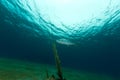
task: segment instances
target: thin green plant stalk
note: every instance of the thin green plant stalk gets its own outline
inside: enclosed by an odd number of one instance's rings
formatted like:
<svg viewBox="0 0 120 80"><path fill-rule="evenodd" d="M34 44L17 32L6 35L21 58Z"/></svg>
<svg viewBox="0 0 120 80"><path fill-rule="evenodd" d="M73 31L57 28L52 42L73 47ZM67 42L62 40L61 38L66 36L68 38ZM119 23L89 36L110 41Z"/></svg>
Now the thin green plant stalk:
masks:
<svg viewBox="0 0 120 80"><path fill-rule="evenodd" d="M61 64L61 60L60 62L59 56L57 51L56 44L54 42L52 46L53 47L53 51L55 59L57 70L57 74L59 78L58 80L63 80L62 71Z"/></svg>

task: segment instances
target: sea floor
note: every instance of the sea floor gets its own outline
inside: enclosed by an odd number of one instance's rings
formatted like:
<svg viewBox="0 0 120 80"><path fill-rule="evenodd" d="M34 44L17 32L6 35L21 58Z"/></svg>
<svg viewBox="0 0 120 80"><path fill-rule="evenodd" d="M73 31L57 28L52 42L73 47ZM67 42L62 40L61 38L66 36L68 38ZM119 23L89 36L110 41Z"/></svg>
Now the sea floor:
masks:
<svg viewBox="0 0 120 80"><path fill-rule="evenodd" d="M56 77L56 67L51 65L42 64L38 64L27 62L26 62L15 60L0 58L0 80L47 80L46 77L46 75L47 71L49 75L50 75L54 74ZM63 70L63 74L66 79L67 80L116 80L111 77L104 75L99 75L91 73L86 72L82 73L84 72L78 72L74 70L65 68Z"/></svg>

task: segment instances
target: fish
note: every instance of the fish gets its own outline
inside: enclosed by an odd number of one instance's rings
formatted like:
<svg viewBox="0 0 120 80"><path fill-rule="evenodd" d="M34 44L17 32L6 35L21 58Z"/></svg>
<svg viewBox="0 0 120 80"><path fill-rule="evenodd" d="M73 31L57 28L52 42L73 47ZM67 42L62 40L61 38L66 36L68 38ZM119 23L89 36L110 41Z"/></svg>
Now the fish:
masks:
<svg viewBox="0 0 120 80"><path fill-rule="evenodd" d="M56 40L57 43L64 45L70 46L75 45L74 43L69 40L63 38L61 39Z"/></svg>

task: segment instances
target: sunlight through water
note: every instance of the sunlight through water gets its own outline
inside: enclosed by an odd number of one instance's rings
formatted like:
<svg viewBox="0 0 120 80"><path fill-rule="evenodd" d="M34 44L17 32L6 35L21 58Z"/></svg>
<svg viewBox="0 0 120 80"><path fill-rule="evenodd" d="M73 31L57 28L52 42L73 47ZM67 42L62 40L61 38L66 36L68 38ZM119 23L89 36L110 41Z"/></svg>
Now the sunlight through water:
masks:
<svg viewBox="0 0 120 80"><path fill-rule="evenodd" d="M11 14L7 15L5 16L7 16L6 20L4 21L11 23L12 24L16 23L11 19L14 19L18 18L19 20L17 26L19 27L23 27L30 30L35 33L38 37L41 35L42 35L50 39L52 39L58 41L62 39L63 41L78 42L80 42L76 40L91 40L100 33L101 34L104 36L115 34L116 30L120 27L118 27L115 25L114 24L120 20L120 0L99 0L101 1L95 0L0 0L1 1L1 5L5 7ZM10 18L8 21L7 19L9 17ZM10 15L14 17L10 17L8 16L10 16ZM108 30L113 30L109 32Z"/></svg>

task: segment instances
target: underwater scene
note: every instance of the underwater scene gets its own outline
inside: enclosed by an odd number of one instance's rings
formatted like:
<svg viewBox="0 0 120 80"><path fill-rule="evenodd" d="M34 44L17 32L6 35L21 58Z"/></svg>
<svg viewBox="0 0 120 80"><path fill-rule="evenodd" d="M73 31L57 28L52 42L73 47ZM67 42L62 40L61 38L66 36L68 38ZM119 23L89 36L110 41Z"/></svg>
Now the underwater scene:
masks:
<svg viewBox="0 0 120 80"><path fill-rule="evenodd" d="M120 0L0 0L0 80L120 80Z"/></svg>

